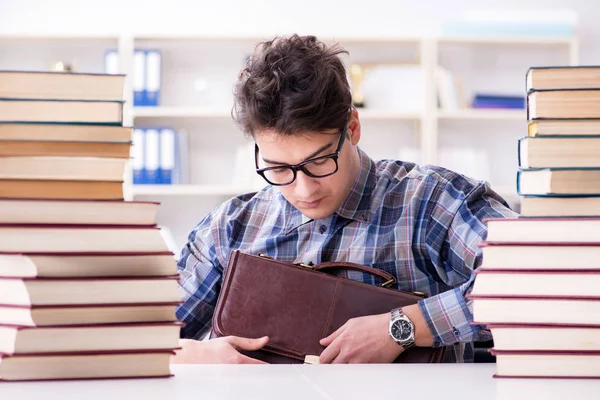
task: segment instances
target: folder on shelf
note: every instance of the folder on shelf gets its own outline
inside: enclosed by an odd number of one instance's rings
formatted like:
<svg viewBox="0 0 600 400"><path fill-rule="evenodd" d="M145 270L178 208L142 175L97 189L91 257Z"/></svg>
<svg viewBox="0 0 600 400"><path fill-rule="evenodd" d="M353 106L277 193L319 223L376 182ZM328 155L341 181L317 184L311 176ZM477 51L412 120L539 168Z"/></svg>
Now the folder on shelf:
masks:
<svg viewBox="0 0 600 400"><path fill-rule="evenodd" d="M133 132L133 144L131 150L132 161L133 171L133 184L141 184L145 183L145 174L146 176L144 165L144 133L143 129L136 128Z"/></svg>
<svg viewBox="0 0 600 400"><path fill-rule="evenodd" d="M179 130L176 134L175 163L175 167L173 175L173 184L190 184L189 171L189 141L188 132L185 130Z"/></svg>
<svg viewBox="0 0 600 400"><path fill-rule="evenodd" d="M145 176L144 183L149 184L156 184L160 183L159 170L160 165L159 156L160 143L159 132L157 129L151 128L149 129L145 129L144 136L144 164Z"/></svg>
<svg viewBox="0 0 600 400"><path fill-rule="evenodd" d="M175 154L176 142L175 131L170 128L162 128L159 133L160 141L159 178L159 184L173 184L173 174L175 167Z"/></svg>
<svg viewBox="0 0 600 400"><path fill-rule="evenodd" d="M161 76L161 53L157 50L147 50L145 53L145 99L144 106L158 106L160 94Z"/></svg>
<svg viewBox="0 0 600 400"><path fill-rule="evenodd" d="M105 74L119 74L120 69L119 62L119 55L117 49L110 49L105 52Z"/></svg>
<svg viewBox="0 0 600 400"><path fill-rule="evenodd" d="M142 106L146 105L145 85L146 79L145 75L146 69L146 53L142 50L135 50L133 58L133 81L132 83L133 87L134 95L133 106Z"/></svg>

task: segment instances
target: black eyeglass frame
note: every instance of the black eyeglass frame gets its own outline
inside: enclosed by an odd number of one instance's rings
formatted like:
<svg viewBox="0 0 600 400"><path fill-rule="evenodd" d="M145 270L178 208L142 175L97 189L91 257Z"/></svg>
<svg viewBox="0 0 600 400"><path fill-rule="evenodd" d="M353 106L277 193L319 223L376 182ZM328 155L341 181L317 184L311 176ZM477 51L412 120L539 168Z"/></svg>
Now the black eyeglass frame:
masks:
<svg viewBox="0 0 600 400"><path fill-rule="evenodd" d="M339 168L338 160L345 138L347 135L347 126L345 126L341 133L340 139L337 147L334 153L316 157L295 165L285 165L261 168L258 167L258 163L259 149L257 144L255 142L255 163L256 173L263 177L268 183L274 186L285 186L291 184L296 180L297 172L301 171L311 178L322 178L336 174ZM335 169L333 172L322 175L315 175L306 169L304 165L317 161L323 160L326 159L333 159L335 163ZM293 175L292 179L286 183L273 183L266 177L265 173L271 170L281 169L282 168L292 169Z"/></svg>

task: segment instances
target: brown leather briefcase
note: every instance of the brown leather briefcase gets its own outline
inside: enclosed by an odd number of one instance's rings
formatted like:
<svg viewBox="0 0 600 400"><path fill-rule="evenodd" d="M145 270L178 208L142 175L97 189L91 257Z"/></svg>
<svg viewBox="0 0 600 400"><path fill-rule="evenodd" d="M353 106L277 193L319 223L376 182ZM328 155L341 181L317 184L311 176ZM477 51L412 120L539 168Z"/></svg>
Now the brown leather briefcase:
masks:
<svg viewBox="0 0 600 400"><path fill-rule="evenodd" d="M319 344L320 339L325 338L352 318L389 312L394 308L413 304L425 296L376 286L325 273L329 271L344 269L357 270L374 275L384 280L384 286L397 282L393 276L381 270L352 263L332 262L309 266L277 261L263 255L253 256L234 250L231 255L212 322L213 328L211 337L234 336L253 338L269 336L271 341L263 350L243 353L251 357L271 363L303 363L307 355L320 355L325 348ZM442 361L446 348L414 347L402 353L394 362L405 363L433 363Z"/></svg>

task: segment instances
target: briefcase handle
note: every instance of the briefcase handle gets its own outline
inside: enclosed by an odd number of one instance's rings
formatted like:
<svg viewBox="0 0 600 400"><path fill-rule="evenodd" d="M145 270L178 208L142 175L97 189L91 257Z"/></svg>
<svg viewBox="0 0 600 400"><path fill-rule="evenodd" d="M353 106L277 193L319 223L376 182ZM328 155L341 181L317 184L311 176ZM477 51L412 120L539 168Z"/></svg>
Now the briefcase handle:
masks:
<svg viewBox="0 0 600 400"><path fill-rule="evenodd" d="M346 262L325 262L320 264L314 265L312 268L316 271L324 272L328 271L337 270L351 270L363 272L372 275L376 276L380 278L385 282L380 285L383 287L388 287L396 283L396 278L392 275L384 271L374 268L369 267L354 263Z"/></svg>

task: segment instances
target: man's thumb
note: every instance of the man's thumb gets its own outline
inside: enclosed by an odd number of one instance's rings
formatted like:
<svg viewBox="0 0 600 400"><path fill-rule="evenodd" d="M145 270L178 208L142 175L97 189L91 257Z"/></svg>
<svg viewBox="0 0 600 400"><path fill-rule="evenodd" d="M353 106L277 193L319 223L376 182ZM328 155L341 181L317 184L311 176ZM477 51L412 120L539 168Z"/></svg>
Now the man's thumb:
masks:
<svg viewBox="0 0 600 400"><path fill-rule="evenodd" d="M268 343L269 339L266 335L264 337L256 339L237 337L231 337L230 343L238 350L252 351L261 349L263 347Z"/></svg>

